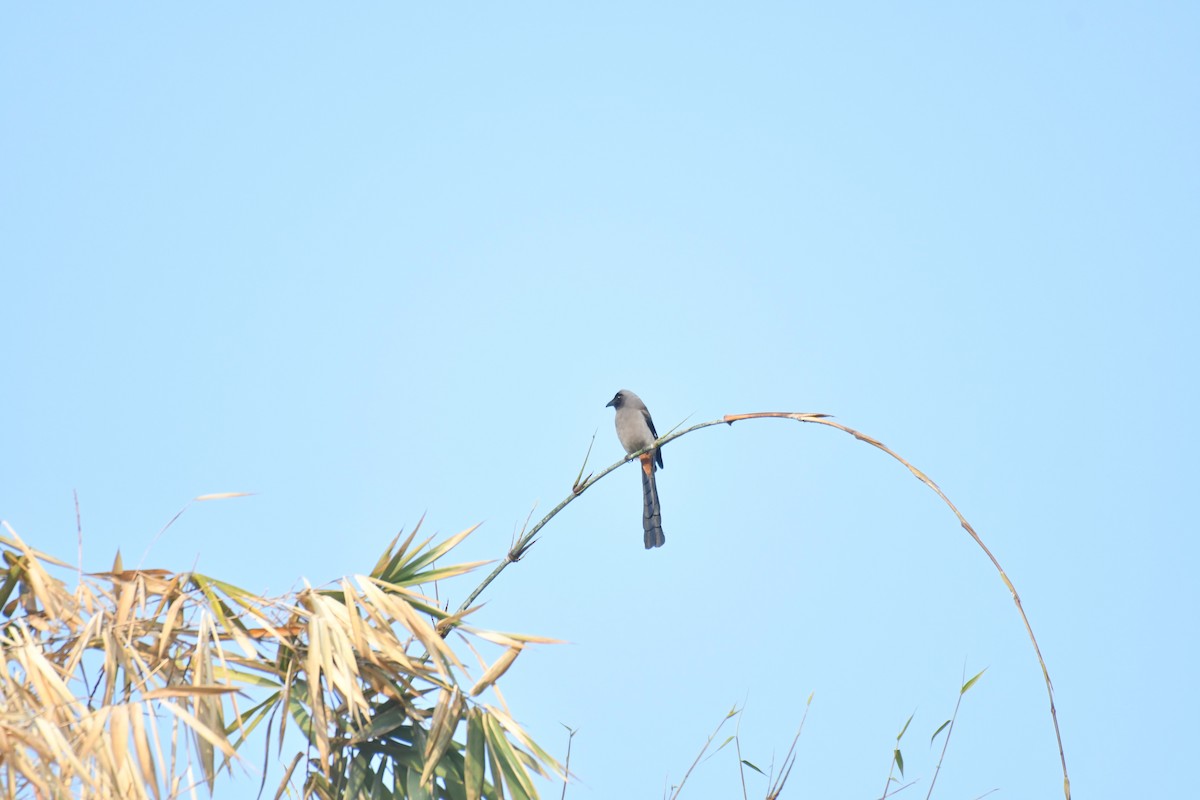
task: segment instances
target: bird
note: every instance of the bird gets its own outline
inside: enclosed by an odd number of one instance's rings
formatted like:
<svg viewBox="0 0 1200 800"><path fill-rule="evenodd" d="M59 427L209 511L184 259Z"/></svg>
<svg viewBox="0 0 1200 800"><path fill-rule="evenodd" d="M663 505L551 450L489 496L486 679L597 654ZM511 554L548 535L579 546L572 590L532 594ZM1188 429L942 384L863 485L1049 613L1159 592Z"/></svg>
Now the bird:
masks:
<svg viewBox="0 0 1200 800"><path fill-rule="evenodd" d="M652 446L658 437L650 413L642 400L630 390L619 390L606 406L615 408L615 426L618 438L628 455ZM656 448L640 455L639 459L642 470L644 509L643 520L645 549L660 547L665 543L665 537L661 524L661 513L654 472L663 466L661 448Z"/></svg>

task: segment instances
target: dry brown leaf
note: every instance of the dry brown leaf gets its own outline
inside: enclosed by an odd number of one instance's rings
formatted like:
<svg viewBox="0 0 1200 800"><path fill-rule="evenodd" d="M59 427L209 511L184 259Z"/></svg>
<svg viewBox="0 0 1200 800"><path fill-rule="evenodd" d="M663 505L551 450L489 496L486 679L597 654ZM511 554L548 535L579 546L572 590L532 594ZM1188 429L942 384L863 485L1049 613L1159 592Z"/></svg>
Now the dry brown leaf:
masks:
<svg viewBox="0 0 1200 800"><path fill-rule="evenodd" d="M143 787L150 788L156 798L160 796L155 767L152 757L144 719L145 710L141 703L130 707L130 717L133 740L141 773Z"/></svg>
<svg viewBox="0 0 1200 800"><path fill-rule="evenodd" d="M154 700L170 698L188 698L202 696L222 696L240 691L237 687L218 685L185 685L183 686L168 686L148 691L142 694L143 700Z"/></svg>
<svg viewBox="0 0 1200 800"><path fill-rule="evenodd" d="M489 667L470 691L471 696L477 696L491 685L508 670L522 650L521 646L517 645L509 648Z"/></svg>
<svg viewBox="0 0 1200 800"><path fill-rule="evenodd" d="M424 759L424 766L420 781L423 786L430 781L449 745L460 720L463 707L463 696L456 685L449 691L443 690L439 697L427 738Z"/></svg>
<svg viewBox="0 0 1200 800"><path fill-rule="evenodd" d="M174 702L163 702L160 707L164 708L184 722L192 732L229 758L236 758L236 752L224 736L212 730L184 708Z"/></svg>
<svg viewBox="0 0 1200 800"><path fill-rule="evenodd" d="M129 739L129 725L128 705L121 704L113 707L110 717L110 745L114 764L113 771L118 774L129 769L130 765L130 754L128 749Z"/></svg>

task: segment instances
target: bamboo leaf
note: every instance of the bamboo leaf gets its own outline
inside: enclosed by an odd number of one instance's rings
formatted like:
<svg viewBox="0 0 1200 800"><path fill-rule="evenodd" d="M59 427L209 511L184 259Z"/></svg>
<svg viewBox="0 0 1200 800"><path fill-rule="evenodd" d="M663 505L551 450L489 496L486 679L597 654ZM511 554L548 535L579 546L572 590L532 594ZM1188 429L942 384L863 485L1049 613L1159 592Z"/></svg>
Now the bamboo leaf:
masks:
<svg viewBox="0 0 1200 800"><path fill-rule="evenodd" d="M965 694L977 681L986 671L986 667L967 681L962 687L960 691L960 695Z"/></svg>
<svg viewBox="0 0 1200 800"><path fill-rule="evenodd" d="M185 595L181 594L169 605L158 639L157 657L161 659L166 652L168 646L175 641L171 636L180 617L186 599Z"/></svg>
<svg viewBox="0 0 1200 800"><path fill-rule="evenodd" d="M115 767L119 770L128 769L130 765L130 755L128 750L130 725L129 720L129 707L123 703L113 706L109 721L109 727L111 734L112 755Z"/></svg>
<svg viewBox="0 0 1200 800"><path fill-rule="evenodd" d="M5 579L3 584L0 588L0 608L3 608L7 601L13 590L19 583L23 570L20 564L12 564L5 574ZM6 616L10 612L5 612Z"/></svg>
<svg viewBox="0 0 1200 800"><path fill-rule="evenodd" d="M433 716L424 754L424 765L421 775L421 785L427 785L449 745L461 717L462 707L462 694L456 685L451 691L443 690Z"/></svg>
<svg viewBox="0 0 1200 800"><path fill-rule="evenodd" d="M45 719L38 716L31 721L39 736L37 757L50 760L52 756L57 756L68 763L78 777L97 790L100 788L96 780L92 777L91 773L78 758L64 738L62 731ZM26 778L32 780L35 769L30 766L21 770ZM5 754L6 759L15 757L20 759L24 754L19 750ZM54 792L44 796L55 796Z"/></svg>
<svg viewBox="0 0 1200 800"><path fill-rule="evenodd" d="M417 584L429 583L439 580L444 580L468 573L484 565L494 563L494 560L482 560L428 570L423 572L416 572L404 577L404 583Z"/></svg>
<svg viewBox="0 0 1200 800"><path fill-rule="evenodd" d="M394 556L393 551L404 531L400 531L394 538L377 561L374 567L370 573L372 577L380 577ZM405 542L411 541L412 535L410 534L409 539ZM403 551L403 546L400 551Z"/></svg>
<svg viewBox="0 0 1200 800"><path fill-rule="evenodd" d="M344 796L348 798L357 798L369 796L365 790L368 785L373 784L378 785L378 777L370 770L370 760L359 751L350 761L348 777Z"/></svg>
<svg viewBox="0 0 1200 800"><path fill-rule="evenodd" d="M150 700L179 697L218 696L240 692L237 687L218 685L178 685L174 686L163 687L146 692L142 695L143 699Z"/></svg>
<svg viewBox="0 0 1200 800"><path fill-rule="evenodd" d="M522 761L517 755L499 723L493 715L488 714L484 716L484 724L488 737L488 747L495 755L500 767L504 773L505 781L514 800L526 800L536 796L536 791Z"/></svg>
<svg viewBox="0 0 1200 800"><path fill-rule="evenodd" d="M112 573L93 574L71 593L26 547L13 551L0 536L0 603L35 611L0 628L0 646L17 672L0 673L0 699L37 698L36 717L23 710L31 741L9 752L5 764L37 796L57 796L37 762L55 765L56 773L89 796L176 797L204 782L211 792L218 766L225 768L264 720L278 736L281 762L286 726L298 724L311 749L291 761L277 794L326 798L411 796L455 800L535 797L532 776L558 764L506 715L468 706L459 653L432 623L451 617L418 590L359 577L341 581L334 592L307 589L272 600L204 574L124 569L118 556ZM435 546L409 550L398 535L376 568L396 565L411 578L446 578L474 569L477 564L433 565L469 533L469 529ZM473 629L459 631L465 641L486 640L501 645L491 665L483 661L475 692L494 689L525 647L554 639ZM95 662L96 674L80 683L79 668ZM303 779L295 781L295 770L308 755ZM42 633L57 624L55 638L43 641ZM465 719L465 741L454 736ZM94 772L103 751L102 776ZM273 715L283 707L277 732ZM442 699L432 706L430 691ZM277 746L268 736L267 753Z"/></svg>
<svg viewBox="0 0 1200 800"><path fill-rule="evenodd" d="M422 783L420 773L416 770L411 769L407 771L406 790L408 800L434 800L431 790Z"/></svg>
<svg viewBox="0 0 1200 800"><path fill-rule="evenodd" d="M156 798L161 797L156 774L154 761L151 755L150 742L145 725L144 709L141 703L130 707L130 718L133 742L141 772L144 787L150 788Z"/></svg>
<svg viewBox="0 0 1200 800"><path fill-rule="evenodd" d="M485 766L484 758L485 743L486 739L481 717L482 713L478 707L472 707L468 713L467 740L466 746L464 783L466 790L467 800L480 800L483 789Z"/></svg>
<svg viewBox="0 0 1200 800"><path fill-rule="evenodd" d="M937 736L945 729L950 725L951 721L948 719L939 726L934 732L931 736L930 740L930 744L932 745Z"/></svg>
<svg viewBox="0 0 1200 800"><path fill-rule="evenodd" d="M409 721L408 714L403 706L397 704L377 714L372 718L369 725L351 740L355 745L385 737Z"/></svg>
<svg viewBox="0 0 1200 800"><path fill-rule="evenodd" d="M522 650L519 645L508 649L489 667L470 691L470 696L477 696L491 685L508 670Z"/></svg>
<svg viewBox="0 0 1200 800"><path fill-rule="evenodd" d="M291 691L285 695L289 714L285 714L281 720L280 733L281 746L286 727L284 723L289 716L294 719L310 745L316 748L317 744L317 738L313 731L314 725L313 719L307 708L308 695L306 682L298 679L293 683Z"/></svg>
<svg viewBox="0 0 1200 800"><path fill-rule="evenodd" d="M543 776L548 777L547 772L542 768L543 764L551 768L558 777L566 779L567 775L565 769L549 754L543 749L507 714L500 709L487 706L488 717L493 717L501 724L508 735L515 739L535 756L537 760L532 760L531 767L534 771Z"/></svg>
<svg viewBox="0 0 1200 800"><path fill-rule="evenodd" d="M296 753L292 761L282 777L275 795L274 800L281 800L287 790L291 777L304 755L303 751Z"/></svg>
<svg viewBox="0 0 1200 800"><path fill-rule="evenodd" d="M227 666L213 665L212 673L214 678L223 679L253 686L262 687L278 688L281 683L281 677L273 664L252 663L247 665L250 668L257 669L266 673L265 675L232 668Z"/></svg>
<svg viewBox="0 0 1200 800"><path fill-rule="evenodd" d="M390 547L380 559L370 576L391 584L390 578L400 571L410 556L409 548L420 526L419 524L393 554ZM397 540L400 534L396 536Z"/></svg>
<svg viewBox="0 0 1200 800"><path fill-rule="evenodd" d="M407 571L415 572L446 554L480 527L476 524L424 551L411 561Z"/></svg>
<svg viewBox="0 0 1200 800"><path fill-rule="evenodd" d="M165 702L160 705L186 723L189 729L213 747L221 750L224 755L231 758L235 757L236 753L225 737L212 730L180 705L172 702Z"/></svg>
<svg viewBox="0 0 1200 800"><path fill-rule="evenodd" d="M237 742L233 744L234 749L238 749L263 720L267 718L277 709L281 696L281 692L277 691L269 695L266 699L239 715L232 727L225 732L227 736L235 729L239 731L240 736Z"/></svg>
<svg viewBox="0 0 1200 800"><path fill-rule="evenodd" d="M28 557L52 565L74 570L74 566L43 552L29 547L6 521L0 520L0 526L9 533L9 537L0 536L0 542L19 550Z"/></svg>
<svg viewBox="0 0 1200 800"><path fill-rule="evenodd" d="M476 637L502 646L511 647L521 644L537 643L544 644L559 644L566 643L562 640L534 635L506 632L500 632L483 629L467 624L459 625L460 630L471 634Z"/></svg>

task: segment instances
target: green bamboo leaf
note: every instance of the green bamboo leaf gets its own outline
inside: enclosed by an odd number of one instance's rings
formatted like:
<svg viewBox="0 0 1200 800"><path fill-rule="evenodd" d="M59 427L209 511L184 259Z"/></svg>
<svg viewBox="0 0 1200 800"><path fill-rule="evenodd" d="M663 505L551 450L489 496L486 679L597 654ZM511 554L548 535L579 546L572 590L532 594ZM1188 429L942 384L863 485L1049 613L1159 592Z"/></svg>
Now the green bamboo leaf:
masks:
<svg viewBox="0 0 1200 800"><path fill-rule="evenodd" d="M894 760L899 770L902 778L904 774L904 765L902 755L900 749L896 748L894 751Z"/></svg>
<svg viewBox="0 0 1200 800"><path fill-rule="evenodd" d="M263 605L268 605L264 599L250 592L238 593L232 593L227 591L230 600L247 611L251 615L263 622L267 626L271 626L272 620L262 611Z"/></svg>
<svg viewBox="0 0 1200 800"><path fill-rule="evenodd" d="M232 626L231 617L237 618L231 610L227 608L223 600L214 589L215 581L201 574L193 573L190 577L190 583L199 590L208 602L208 607L213 613L220 627L227 630Z"/></svg>
<svg viewBox="0 0 1200 800"><path fill-rule="evenodd" d="M299 679L293 684L288 701L288 711L308 740L309 744L316 747L317 740L313 730L313 721L306 706L307 698L307 683Z"/></svg>
<svg viewBox="0 0 1200 800"><path fill-rule="evenodd" d="M949 719L944 722L935 730L930 739L931 746L938 735L946 728L950 725L951 721Z"/></svg>
<svg viewBox="0 0 1200 800"><path fill-rule="evenodd" d="M431 536L408 548L398 551L378 578L387 583L401 583L404 575L420 567L413 567L413 561L419 557L425 549L435 538ZM405 545L409 545L417 532L416 528L411 536L406 540Z"/></svg>
<svg viewBox="0 0 1200 800"><path fill-rule="evenodd" d="M209 602L209 606L220 623L223 630L228 632L248 653L255 652L252 641L242 634L248 630L238 614L224 598L228 598L237 604L252 611L254 616L261 619L262 615L258 610L257 605L262 599L246 590L224 581L197 573L191 573L190 584L199 587ZM220 590L226 597L219 596L215 590Z"/></svg>
<svg viewBox="0 0 1200 800"><path fill-rule="evenodd" d="M199 576L204 578L208 583L218 588L227 595L232 598L237 597L246 597L257 598L257 596L247 590L224 581L208 576Z"/></svg>
<svg viewBox="0 0 1200 800"><path fill-rule="evenodd" d="M766 775L762 770L752 763L747 760L743 759L741 763L757 772L761 775Z"/></svg>
<svg viewBox="0 0 1200 800"><path fill-rule="evenodd" d="M421 780L420 771L413 769L407 771L406 789L409 800L435 800L431 790L422 784Z"/></svg>
<svg viewBox="0 0 1200 800"><path fill-rule="evenodd" d="M912 720L915 715L915 711L914 714L910 716L897 736L896 739L898 743L903 736Z"/></svg>
<svg viewBox="0 0 1200 800"><path fill-rule="evenodd" d="M352 743L357 744L381 738L391 733L408 721L408 715L402 706L395 704L372 717L368 726L351 739Z"/></svg>
<svg viewBox="0 0 1200 800"><path fill-rule="evenodd" d="M455 547L468 536L478 529L479 525L473 525L467 529L439 543L420 554L410 562L408 569L414 572L422 568L441 557Z"/></svg>
<svg viewBox="0 0 1200 800"><path fill-rule="evenodd" d="M517 741L525 750L517 750L518 754L526 761L532 771L544 777L550 777L542 765L548 765L559 777L566 778L566 773L562 766L533 740L525 731L502 710L487 705L486 711L499 722L508 735ZM526 750L533 755L526 754Z"/></svg>
<svg viewBox="0 0 1200 800"><path fill-rule="evenodd" d="M369 758L360 752L353 757L349 766L349 773L344 796L348 798L357 798L368 796L367 787L373 784L378 785L377 777L371 771Z"/></svg>
<svg viewBox="0 0 1200 800"><path fill-rule="evenodd" d="M227 737L236 730L240 733L239 739L233 746L235 750L241 746L258 725L274 711L282 693L277 691L273 693L265 700L238 716L236 720L229 725L225 732Z"/></svg>
<svg viewBox="0 0 1200 800"><path fill-rule="evenodd" d="M218 680L222 680L260 687L267 687L278 688L280 684L278 672L273 664L247 663L245 666L251 669L256 669L267 674L263 675L236 669L218 664L213 664L213 677Z"/></svg>
<svg viewBox="0 0 1200 800"><path fill-rule="evenodd" d="M490 746L490 739L488 739L488 746L486 750L490 770L494 784L495 796L499 798L504 798L504 777L498 753ZM488 734L486 724L484 724L483 731L485 738ZM481 722L485 721L487 717L482 717Z"/></svg>
<svg viewBox="0 0 1200 800"><path fill-rule="evenodd" d="M386 748L398 758L403 757L411 760L413 764L419 768L421 765L420 756L422 749L416 745L418 737L415 731L420 730L419 726L409 722L391 731L387 736L375 740L370 744L374 748Z"/></svg>
<svg viewBox="0 0 1200 800"><path fill-rule="evenodd" d="M432 539L426 539L411 549L402 549L398 551L379 574L371 576L385 583L399 583L406 572L411 570L409 562L419 554L421 549L429 543ZM413 537L411 534L404 544L405 548L412 542Z"/></svg>
<svg viewBox="0 0 1200 800"><path fill-rule="evenodd" d="M430 583L439 580L444 580L473 571L481 566L494 563L495 559L470 562L413 573L405 578L405 583L417 584Z"/></svg>
<svg viewBox="0 0 1200 800"><path fill-rule="evenodd" d="M960 695L965 694L986 671L986 667L970 679L963 685L960 691Z"/></svg>
<svg viewBox="0 0 1200 800"><path fill-rule="evenodd" d="M395 584L389 583L383 579L375 578L371 583L387 595L393 595L401 597L406 604L419 611L438 620L444 619L450 616L444 609L429 602L421 595L406 590Z"/></svg>
<svg viewBox="0 0 1200 800"><path fill-rule="evenodd" d="M467 800L479 800L483 790L483 786L485 765L484 758L485 736L481 719L481 711L476 707L471 707L467 717L467 737L465 761L465 776L464 781L467 794Z"/></svg>
<svg viewBox="0 0 1200 800"><path fill-rule="evenodd" d="M444 784L444 788L438 787L440 792L439 797L449 800L467 800L467 796L463 781L463 775L461 769L456 770L450 774L445 774L439 769L438 775L441 777ZM443 759L443 765L447 761Z"/></svg>
<svg viewBox="0 0 1200 800"><path fill-rule="evenodd" d="M226 734L237 728L237 726L245 724L247 720L263 709L269 709L280 700L281 692L274 692L264 700L253 707L242 713L237 717L237 722L232 724L226 731Z"/></svg>
<svg viewBox="0 0 1200 800"><path fill-rule="evenodd" d="M387 572L393 561L394 561L402 556L415 535L416 531L414 530L400 547L398 551L394 549L403 533L403 530L397 534L385 550L370 573L371 577L379 578Z"/></svg>
<svg viewBox="0 0 1200 800"><path fill-rule="evenodd" d="M13 590L18 585L21 576L23 572L23 568L18 564L13 564L7 571L4 583L0 590L0 608L2 608L7 601ZM8 552L4 553L7 557Z"/></svg>
<svg viewBox="0 0 1200 800"><path fill-rule="evenodd" d="M369 749L372 754L377 754L394 765L398 765L417 770L418 776L422 766L421 755L423 747L411 742L403 742L393 739L371 742Z"/></svg>
<svg viewBox="0 0 1200 800"><path fill-rule="evenodd" d="M484 716L484 723L488 736L488 749L494 751L505 778L510 793L514 800L529 800L536 797L536 791L528 774L521 760L508 740L502 727L491 714Z"/></svg>
<svg viewBox="0 0 1200 800"><path fill-rule="evenodd" d="M733 735L729 735L713 752L713 756L722 749L732 741L735 737Z"/></svg>

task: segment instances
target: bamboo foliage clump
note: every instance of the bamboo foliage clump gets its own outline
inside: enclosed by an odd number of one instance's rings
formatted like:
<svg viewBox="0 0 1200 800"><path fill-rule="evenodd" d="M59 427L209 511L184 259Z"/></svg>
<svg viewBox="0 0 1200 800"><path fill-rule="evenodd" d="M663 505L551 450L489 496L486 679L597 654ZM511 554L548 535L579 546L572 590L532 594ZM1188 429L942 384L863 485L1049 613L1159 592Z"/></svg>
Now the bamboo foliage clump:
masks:
<svg viewBox="0 0 1200 800"><path fill-rule="evenodd" d="M449 614L418 587L472 572L480 563L439 566L434 564L474 530L467 530L440 543L393 540L370 574L344 578L331 589L307 589L277 597L263 597L204 574L123 568L119 555L110 572L85 574L28 545L6 523L0 537L0 645L7 668L0 675L0 790L12 797L167 798L211 792L221 771L261 771L264 756L244 757L247 741L256 741L285 767L274 797L335 798L356 797L472 798L537 797L532 775L562 775L562 768L517 725L502 704L486 704L482 698L527 645L550 639L482 630L466 623L472 608ZM479 668L469 668L453 643L463 644ZM59 575L77 575L73 590ZM491 663L479 654L498 650Z"/></svg>

